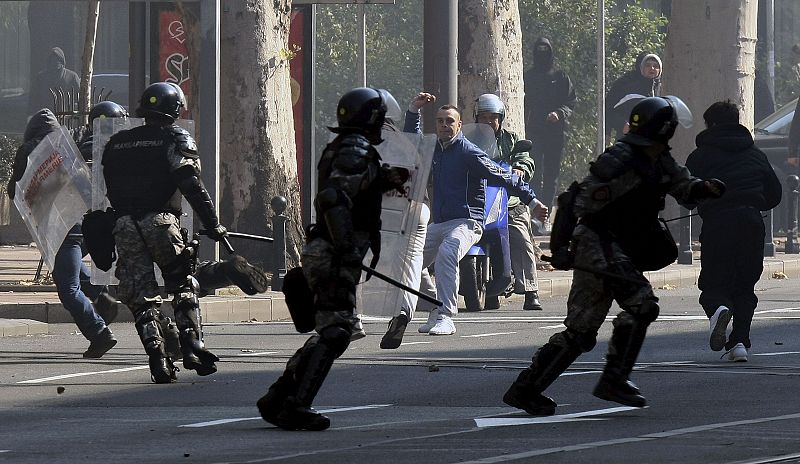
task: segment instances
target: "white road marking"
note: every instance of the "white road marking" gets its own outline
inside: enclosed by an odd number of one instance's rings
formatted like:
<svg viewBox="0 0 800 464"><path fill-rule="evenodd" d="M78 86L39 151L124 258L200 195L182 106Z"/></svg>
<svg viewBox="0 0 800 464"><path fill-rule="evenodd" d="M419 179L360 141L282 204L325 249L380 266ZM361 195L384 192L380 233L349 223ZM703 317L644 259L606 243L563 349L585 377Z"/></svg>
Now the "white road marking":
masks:
<svg viewBox="0 0 800 464"><path fill-rule="evenodd" d="M275 351L265 351L263 352L256 352L238 353L237 356L256 356L269 355L276 354L279 352Z"/></svg>
<svg viewBox="0 0 800 464"><path fill-rule="evenodd" d="M579 375L594 374L598 374L604 372L601 370L593 370L589 371L574 371L564 372L559 376L574 376Z"/></svg>
<svg viewBox="0 0 800 464"><path fill-rule="evenodd" d="M430 344L434 342L426 341L416 341L414 342L405 342L401 343L401 346L405 346L421 344Z"/></svg>
<svg viewBox="0 0 800 464"><path fill-rule="evenodd" d="M496 456L464 462L461 464L482 464L499 463L527 459L533 457L566 452L587 450L609 446L654 440L662 438L667 438L694 433L700 433L723 428L800 418L800 413L786 415L730 422L709 424L641 435L642 436L629 437L550 448L534 450L526 452Z"/></svg>
<svg viewBox="0 0 800 464"><path fill-rule="evenodd" d="M255 417L223 419L190 424L180 425L177 427L193 428L197 428L220 425L230 423L254 420L264 420L259 416ZM328 413L333 413L349 411L373 409L391 406L391 404L376 404L374 405L370 405L350 407L335 408L319 410L318 412L325 414Z"/></svg>
<svg viewBox="0 0 800 464"><path fill-rule="evenodd" d="M500 332L496 333L477 334L473 335L465 335L459 336L462 338L475 338L488 337L492 336L501 335L516 334L516 332Z"/></svg>
<svg viewBox="0 0 800 464"><path fill-rule="evenodd" d="M556 329L565 328L566 326L562 323L563 324L559 324L550 326L545 326L539 328L541 329Z"/></svg>
<svg viewBox="0 0 800 464"><path fill-rule="evenodd" d="M42 383L55 380L87 376L131 371L138 370L148 369L148 366L134 366L136 367L131 367L107 370L105 371L98 371L67 374L44 378L21 381L17 382L19 384L29 384Z"/></svg>
<svg viewBox="0 0 800 464"><path fill-rule="evenodd" d="M786 352L782 352L762 353L756 353L750 354L753 356L772 356L785 355L796 354L800 354L800 351L788 351Z"/></svg>
<svg viewBox="0 0 800 464"><path fill-rule="evenodd" d="M578 420L584 420L591 417L601 415L640 409L640 408L622 406L568 414L538 417L504 417L498 418L494 417L488 418L474 418L476 426L483 428L490 427L512 426L521 425L549 423L572 422Z"/></svg>
<svg viewBox="0 0 800 464"><path fill-rule="evenodd" d="M9 452L12 450L0 450L0 453L4 453Z"/></svg>
<svg viewBox="0 0 800 464"><path fill-rule="evenodd" d="M766 310L763 310L755 311L754 314L773 313L790 312L800 310L800 308L796 307L790 307L788 308L778 308Z"/></svg>
<svg viewBox="0 0 800 464"><path fill-rule="evenodd" d="M764 458L756 458L755 460L739 461L730 464L765 464L781 462L796 458L800 458L800 453L797 453L780 456L772 456Z"/></svg>

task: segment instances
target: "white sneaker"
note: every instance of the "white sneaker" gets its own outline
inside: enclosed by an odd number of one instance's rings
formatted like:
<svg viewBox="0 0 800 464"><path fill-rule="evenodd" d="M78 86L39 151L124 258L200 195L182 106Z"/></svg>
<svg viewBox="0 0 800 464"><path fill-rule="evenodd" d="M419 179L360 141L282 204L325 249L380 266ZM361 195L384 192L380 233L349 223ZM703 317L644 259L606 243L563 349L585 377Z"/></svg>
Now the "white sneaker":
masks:
<svg viewBox="0 0 800 464"><path fill-rule="evenodd" d="M363 326L361 314L356 314L353 319L351 337L351 341L359 340L367 336Z"/></svg>
<svg viewBox="0 0 800 464"><path fill-rule="evenodd" d="M739 362L748 362L747 354L748 356L747 350L743 344L744 343L737 343L733 348L725 353L722 357L727 357L728 361Z"/></svg>
<svg viewBox="0 0 800 464"><path fill-rule="evenodd" d="M727 340L727 328L732 316L732 311L724 305L720 305L709 321L710 325L710 336L709 340L710 346L713 351L719 351L723 349Z"/></svg>
<svg viewBox="0 0 800 464"><path fill-rule="evenodd" d="M455 326L451 317L446 315L440 315L434 327L431 328L428 333L430 335L450 335L455 334L456 330Z"/></svg>
<svg viewBox="0 0 800 464"><path fill-rule="evenodd" d="M438 309L432 309L429 314L427 322L423 325L418 328L418 333L428 333L436 324L439 316Z"/></svg>

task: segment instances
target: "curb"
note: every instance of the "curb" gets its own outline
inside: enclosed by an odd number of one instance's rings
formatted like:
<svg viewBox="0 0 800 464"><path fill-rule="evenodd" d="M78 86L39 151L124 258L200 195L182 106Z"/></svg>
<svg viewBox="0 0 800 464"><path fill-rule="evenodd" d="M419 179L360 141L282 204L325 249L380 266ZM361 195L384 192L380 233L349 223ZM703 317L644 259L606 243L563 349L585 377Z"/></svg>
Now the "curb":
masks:
<svg viewBox="0 0 800 464"><path fill-rule="evenodd" d="M36 335L47 334L49 333L48 324L43 322L27 319L0 319L0 337L2 337Z"/></svg>

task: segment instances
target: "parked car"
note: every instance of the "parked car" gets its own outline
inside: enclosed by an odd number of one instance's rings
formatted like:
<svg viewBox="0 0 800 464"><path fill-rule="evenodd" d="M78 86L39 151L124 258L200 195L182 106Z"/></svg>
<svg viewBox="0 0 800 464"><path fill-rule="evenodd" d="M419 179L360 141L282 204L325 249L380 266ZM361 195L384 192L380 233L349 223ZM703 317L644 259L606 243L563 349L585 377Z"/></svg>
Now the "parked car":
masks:
<svg viewBox="0 0 800 464"><path fill-rule="evenodd" d="M23 134L28 116L28 107L29 95L26 88L25 92L19 91L11 92L7 95L0 96L0 134ZM93 76L92 82L95 93L102 93L104 99L108 94L108 99L118 103L127 108L129 95L128 88L128 74L122 73L98 73Z"/></svg>
<svg viewBox="0 0 800 464"><path fill-rule="evenodd" d="M755 145L765 153L776 174L784 186L784 193L782 203L774 210L773 221L773 231L786 230L786 210L785 206L787 193L786 184L787 176L800 173L798 163L798 158L788 158L788 141L789 131L798 101L796 98L754 125L754 135Z"/></svg>

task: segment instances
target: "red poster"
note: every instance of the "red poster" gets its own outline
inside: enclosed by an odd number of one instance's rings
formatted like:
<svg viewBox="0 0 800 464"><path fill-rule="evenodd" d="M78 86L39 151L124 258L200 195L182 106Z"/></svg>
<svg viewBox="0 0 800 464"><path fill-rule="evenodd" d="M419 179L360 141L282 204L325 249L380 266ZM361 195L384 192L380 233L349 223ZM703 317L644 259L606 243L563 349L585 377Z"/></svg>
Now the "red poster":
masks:
<svg viewBox="0 0 800 464"><path fill-rule="evenodd" d="M186 41L187 37L180 15L175 11L164 10L159 13L159 77L161 81L176 83L180 86L188 99L192 98L189 59L189 54ZM188 111L182 114L182 118L190 118Z"/></svg>

